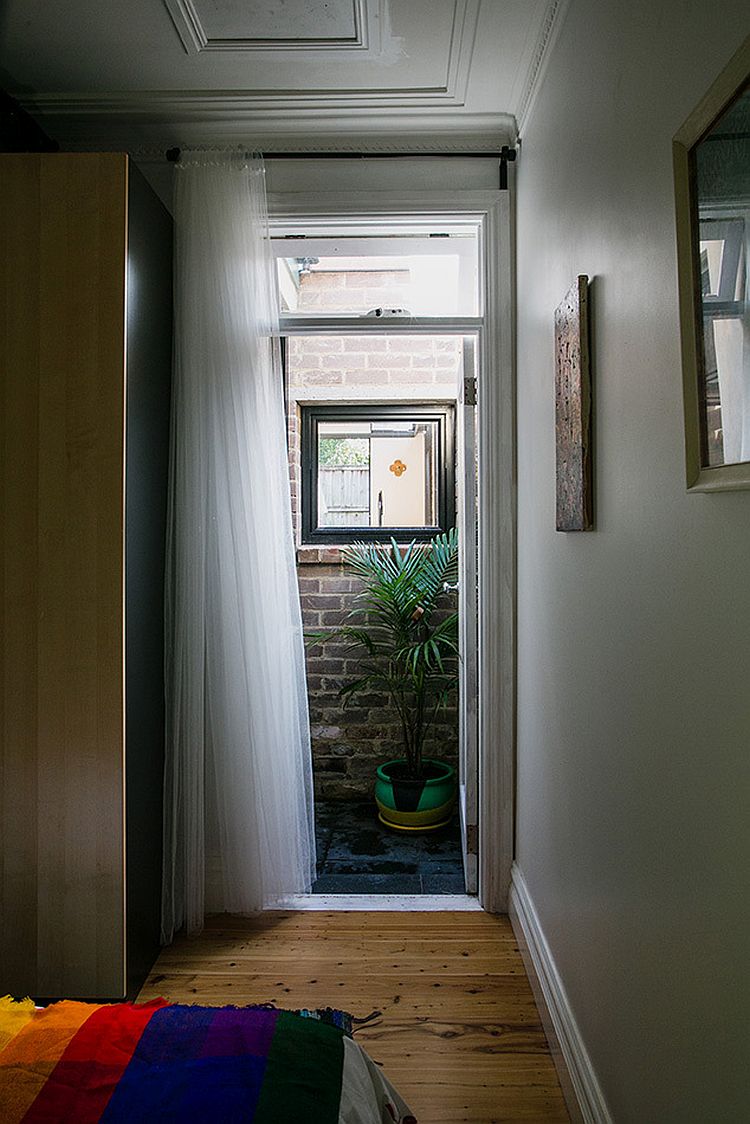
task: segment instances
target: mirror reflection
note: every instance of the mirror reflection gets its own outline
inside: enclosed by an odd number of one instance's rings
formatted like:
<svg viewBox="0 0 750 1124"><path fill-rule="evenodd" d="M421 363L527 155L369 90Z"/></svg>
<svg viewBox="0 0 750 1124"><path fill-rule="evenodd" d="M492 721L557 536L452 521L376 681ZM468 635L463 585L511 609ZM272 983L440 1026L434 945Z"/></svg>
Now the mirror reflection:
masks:
<svg viewBox="0 0 750 1124"><path fill-rule="evenodd" d="M701 458L704 466L713 467L750 461L750 302L748 280L748 260L750 253L750 87L746 87L693 149L697 218L698 257L700 269L700 318L703 370L701 380L702 417Z"/></svg>

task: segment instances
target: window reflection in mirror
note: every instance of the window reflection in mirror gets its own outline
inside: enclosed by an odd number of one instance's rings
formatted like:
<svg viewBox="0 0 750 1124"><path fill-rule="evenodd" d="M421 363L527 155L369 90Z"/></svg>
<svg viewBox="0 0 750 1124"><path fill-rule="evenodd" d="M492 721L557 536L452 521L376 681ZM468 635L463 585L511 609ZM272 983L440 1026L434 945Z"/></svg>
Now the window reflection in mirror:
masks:
<svg viewBox="0 0 750 1124"><path fill-rule="evenodd" d="M692 151L696 215L695 231L698 243L701 352L701 463L710 468L750 461L750 292L748 282L748 262L750 255L750 87L746 87L720 116Z"/></svg>

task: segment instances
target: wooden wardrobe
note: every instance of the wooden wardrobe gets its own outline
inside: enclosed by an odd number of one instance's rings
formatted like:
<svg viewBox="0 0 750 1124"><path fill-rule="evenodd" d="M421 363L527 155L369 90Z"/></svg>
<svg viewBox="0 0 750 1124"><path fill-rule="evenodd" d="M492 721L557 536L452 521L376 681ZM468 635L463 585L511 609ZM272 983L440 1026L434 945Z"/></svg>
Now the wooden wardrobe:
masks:
<svg viewBox="0 0 750 1124"><path fill-rule="evenodd" d="M164 730L163 673L163 595L171 355L171 218L136 169L123 154L2 154L0 166L0 995L112 999L134 995L159 951Z"/></svg>

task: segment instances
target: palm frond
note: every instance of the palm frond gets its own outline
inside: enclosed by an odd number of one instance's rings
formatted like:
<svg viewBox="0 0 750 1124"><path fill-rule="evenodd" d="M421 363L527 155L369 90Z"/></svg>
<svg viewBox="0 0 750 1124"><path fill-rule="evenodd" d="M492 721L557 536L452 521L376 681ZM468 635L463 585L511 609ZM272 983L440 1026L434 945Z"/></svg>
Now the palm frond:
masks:
<svg viewBox="0 0 750 1124"><path fill-rule="evenodd" d="M458 613L439 614L435 623L432 616L441 605L444 581L455 581L458 571L458 540L454 529L445 534L437 535L427 544L412 542L402 549L393 538L390 543L355 543L342 550L342 560L348 571L358 577L362 585L342 625L333 630L310 635L310 643L321 643L331 639L347 642L347 652L359 655L359 676L343 685L340 693L345 702L359 693L376 688L388 694L402 723L405 755L415 770L419 769L424 738L437 713L457 684Z"/></svg>

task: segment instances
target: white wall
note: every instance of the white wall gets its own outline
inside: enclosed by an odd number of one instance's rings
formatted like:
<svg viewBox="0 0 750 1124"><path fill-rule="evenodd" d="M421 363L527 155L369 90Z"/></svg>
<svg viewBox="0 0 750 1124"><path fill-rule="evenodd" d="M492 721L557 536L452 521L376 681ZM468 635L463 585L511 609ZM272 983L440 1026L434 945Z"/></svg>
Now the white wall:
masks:
<svg viewBox="0 0 750 1124"><path fill-rule="evenodd" d="M316 160L314 155L302 160L276 160L270 152L266 158L266 181L268 194L297 192L305 194L322 192L419 191L497 190L500 170L497 157L461 159L457 158L423 157L417 158ZM163 160L138 160L140 170L171 212L175 166ZM273 211L273 198L269 205Z"/></svg>
<svg viewBox="0 0 750 1124"><path fill-rule="evenodd" d="M719 5L675 0L573 0L523 139L517 177L518 222L519 640L517 859L617 1124L735 1124L750 1118L750 894L750 493L687 495L685 489L671 151L671 138L749 31L747 0L723 0ZM553 311L578 272L593 278L596 499L596 532L565 535L554 531Z"/></svg>

